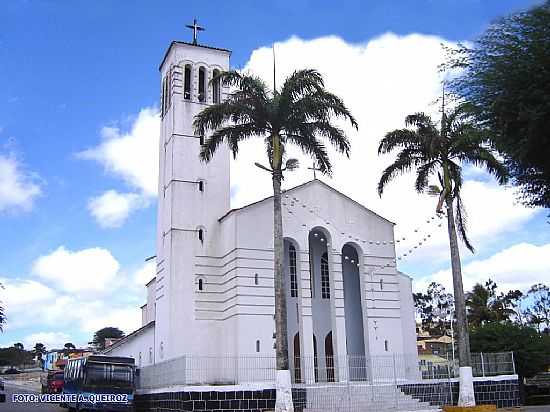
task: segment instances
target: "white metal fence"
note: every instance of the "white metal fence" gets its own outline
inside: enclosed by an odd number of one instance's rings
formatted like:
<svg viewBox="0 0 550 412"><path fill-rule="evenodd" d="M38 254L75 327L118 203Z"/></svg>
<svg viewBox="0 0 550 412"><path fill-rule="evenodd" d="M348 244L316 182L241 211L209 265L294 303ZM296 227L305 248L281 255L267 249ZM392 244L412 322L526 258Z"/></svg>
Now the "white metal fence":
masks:
<svg viewBox="0 0 550 412"><path fill-rule="evenodd" d="M342 383L342 382L397 385L409 382L450 379L458 376L458 362L441 357L434 357L427 360L411 355L394 354L386 356L366 357L349 356L339 357L331 357L321 360L316 357L301 357L293 360L291 369L293 381L296 385L312 385L326 383ZM231 356L183 356L152 365L140 368L138 383L139 388L144 389L160 388L177 385L231 385L251 383L275 383L276 357L244 356L235 357ZM472 353L472 363L473 373L475 377L515 374L512 351L504 353Z"/></svg>

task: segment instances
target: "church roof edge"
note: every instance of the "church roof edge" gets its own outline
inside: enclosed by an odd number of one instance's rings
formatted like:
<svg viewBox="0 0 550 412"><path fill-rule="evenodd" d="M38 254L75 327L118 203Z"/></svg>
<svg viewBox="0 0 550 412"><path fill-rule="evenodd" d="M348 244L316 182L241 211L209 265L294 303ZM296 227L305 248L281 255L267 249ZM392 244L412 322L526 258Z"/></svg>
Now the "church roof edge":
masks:
<svg viewBox="0 0 550 412"><path fill-rule="evenodd" d="M148 323L140 328L134 331L122 338L117 341L107 348L100 352L102 354L108 353L109 352L113 349L128 341L130 339L136 336L143 331L155 325L155 321L153 320Z"/></svg>
<svg viewBox="0 0 550 412"><path fill-rule="evenodd" d="M396 225L395 223L373 211L357 201L348 196L326 183L318 179L314 179L282 191L282 193L289 192L314 183L315 182L319 183L349 200L358 205L362 208L384 220L392 224L392 225ZM272 198L274 196L270 196L243 206L239 208L234 208L229 210L228 212L218 219L219 222L223 221L225 218L234 212L244 209Z"/></svg>
<svg viewBox="0 0 550 412"><path fill-rule="evenodd" d="M225 52L231 54L232 52L231 50L227 49L210 46L199 44L195 44L183 41L179 41L175 40L170 43L170 45L166 51L161 62L159 66L159 71L160 71L172 47L176 44L178 44L190 46L214 50Z"/></svg>

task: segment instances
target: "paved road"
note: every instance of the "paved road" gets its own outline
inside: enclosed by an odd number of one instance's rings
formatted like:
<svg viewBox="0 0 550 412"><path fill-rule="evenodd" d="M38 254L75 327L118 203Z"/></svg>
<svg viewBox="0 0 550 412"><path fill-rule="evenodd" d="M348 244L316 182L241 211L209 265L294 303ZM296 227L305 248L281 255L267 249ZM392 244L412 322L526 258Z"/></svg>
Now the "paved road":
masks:
<svg viewBox="0 0 550 412"><path fill-rule="evenodd" d="M14 385L8 382L5 382L6 403L0 403L0 411L19 412L35 411L46 412L65 412L68 410L61 408L56 404L36 403L12 403L12 393L26 393L35 394L39 392L37 392Z"/></svg>

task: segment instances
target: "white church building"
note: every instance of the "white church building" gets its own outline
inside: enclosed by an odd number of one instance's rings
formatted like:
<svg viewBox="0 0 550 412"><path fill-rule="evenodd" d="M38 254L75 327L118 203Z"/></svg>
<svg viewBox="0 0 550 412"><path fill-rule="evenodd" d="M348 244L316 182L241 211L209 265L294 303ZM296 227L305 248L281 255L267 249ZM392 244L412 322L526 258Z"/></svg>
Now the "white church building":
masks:
<svg viewBox="0 0 550 412"><path fill-rule="evenodd" d="M147 283L147 301L142 307L142 327L107 349L105 354L135 357L137 366L144 367L184 356L240 357L252 356L275 357L274 340L273 198L269 197L236 209L230 209L230 153L227 147L220 147L212 161L206 164L199 159L202 137L194 135L192 124L195 115L202 109L223 99L228 90L210 81L218 72L229 69L230 51L191 43L173 41L160 64L162 91L156 265L156 276ZM410 278L397 270L393 223L320 180L316 179L286 190L283 194L283 226L285 254L285 282L288 312L288 344L292 375L295 382L303 379L304 359L315 359L316 380L338 380L342 369L353 365L333 365L341 359L362 359L393 354L406 355L416 360L415 316Z"/></svg>

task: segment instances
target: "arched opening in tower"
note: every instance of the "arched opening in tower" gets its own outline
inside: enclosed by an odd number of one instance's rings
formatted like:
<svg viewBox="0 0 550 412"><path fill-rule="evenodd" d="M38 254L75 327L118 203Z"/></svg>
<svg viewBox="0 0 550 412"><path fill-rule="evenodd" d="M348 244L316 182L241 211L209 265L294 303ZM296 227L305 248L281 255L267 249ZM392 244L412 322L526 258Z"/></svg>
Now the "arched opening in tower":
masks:
<svg viewBox="0 0 550 412"><path fill-rule="evenodd" d="M349 367L350 379L355 380L364 380L366 376L365 342L364 338L363 315L363 307L361 299L361 287L363 287L360 278L360 265L359 256L356 248L351 244L346 244L342 249L342 274L344 293L344 297L346 336L346 343Z"/></svg>

